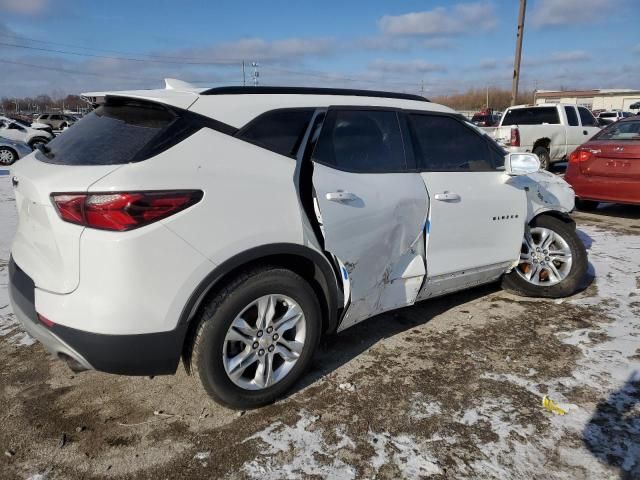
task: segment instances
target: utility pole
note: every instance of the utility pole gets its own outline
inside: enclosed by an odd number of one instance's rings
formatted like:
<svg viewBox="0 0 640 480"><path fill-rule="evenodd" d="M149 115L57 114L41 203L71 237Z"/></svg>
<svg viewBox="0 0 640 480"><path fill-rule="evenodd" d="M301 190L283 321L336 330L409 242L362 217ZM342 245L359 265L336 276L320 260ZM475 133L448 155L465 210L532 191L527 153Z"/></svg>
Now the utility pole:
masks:
<svg viewBox="0 0 640 480"><path fill-rule="evenodd" d="M511 101L511 106L515 105L517 97L520 72L521 56L524 28L526 5L526 0L520 0L516 44L513 77Z"/></svg>
<svg viewBox="0 0 640 480"><path fill-rule="evenodd" d="M252 67L254 68L253 75L254 86L258 87L259 82L258 77L259 79L259 69L258 71L259 64L256 62L252 62Z"/></svg>
<svg viewBox="0 0 640 480"><path fill-rule="evenodd" d="M242 72L243 86L246 86L246 81L245 66L245 62L246 61L242 60Z"/></svg>
<svg viewBox="0 0 640 480"><path fill-rule="evenodd" d="M488 110L489 106L489 88L487 85L486 90L486 107Z"/></svg>

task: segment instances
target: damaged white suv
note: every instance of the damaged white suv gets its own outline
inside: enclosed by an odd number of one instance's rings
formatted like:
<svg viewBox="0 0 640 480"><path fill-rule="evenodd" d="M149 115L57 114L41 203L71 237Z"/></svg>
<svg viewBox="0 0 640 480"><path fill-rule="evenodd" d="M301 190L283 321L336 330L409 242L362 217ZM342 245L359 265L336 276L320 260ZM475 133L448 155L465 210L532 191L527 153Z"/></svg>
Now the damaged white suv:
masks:
<svg viewBox="0 0 640 480"><path fill-rule="evenodd" d="M132 375L174 374L182 357L188 371L195 372L212 398L235 408L249 408L272 402L290 388L308 366L322 335L342 330L376 314L444 294L502 279L503 287L526 296L561 297L575 292L587 269L586 253L568 213L574 208L574 193L562 179L538 170L539 162L533 154L509 154L452 110L417 96L369 91L273 87L195 89L181 82L169 81L165 90L85 94L100 106L71 129L15 165L11 175L20 219L10 262L10 293L14 313L27 331L76 370L89 369Z"/></svg>

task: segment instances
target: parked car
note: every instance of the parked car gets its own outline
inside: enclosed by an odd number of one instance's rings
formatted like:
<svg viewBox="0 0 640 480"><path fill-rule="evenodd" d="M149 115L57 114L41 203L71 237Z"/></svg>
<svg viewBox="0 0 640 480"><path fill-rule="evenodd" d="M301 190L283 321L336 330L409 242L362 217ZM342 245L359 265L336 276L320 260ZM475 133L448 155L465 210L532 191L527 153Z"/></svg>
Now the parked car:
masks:
<svg viewBox="0 0 640 480"><path fill-rule="evenodd" d="M582 145L571 154L565 178L573 187L577 196L576 207L585 210L595 209L600 202L609 202L631 204L640 204L640 117L631 117L620 120L604 129L589 141Z"/></svg>
<svg viewBox="0 0 640 480"><path fill-rule="evenodd" d="M37 122L49 125L52 129L57 130L63 130L68 127L72 125L76 122L75 118L69 115L59 114L42 114L37 117Z"/></svg>
<svg viewBox="0 0 640 480"><path fill-rule="evenodd" d="M453 110L413 95L353 90L278 87L231 87L202 90L168 82L169 90L85 93L101 104L74 127L16 165L12 175L20 218L10 263L10 294L14 313L27 331L73 368L134 375L174 374L181 358L214 400L238 409L268 404L285 393L307 368L322 335L344 330L376 314L477 285L500 280L506 289L525 296L560 297L574 293L587 269L586 251L568 214L574 207L574 192L561 178L541 170L534 154L510 154Z"/></svg>
<svg viewBox="0 0 640 480"><path fill-rule="evenodd" d="M9 166L19 159L31 153L32 149L26 144L22 142L14 141L0 137L0 167L4 167Z"/></svg>
<svg viewBox="0 0 640 480"><path fill-rule="evenodd" d="M506 147L509 152L533 152L539 157L543 169L548 169L552 163L564 160L573 150L600 130L596 120L587 108L570 104L542 104L534 106L516 106L508 108L503 115L499 125L492 133L495 139Z"/></svg>
<svg viewBox="0 0 640 480"><path fill-rule="evenodd" d="M26 126L14 120L7 117L0 116L0 136L10 140L26 143L34 150L39 144L45 144L54 137L53 134L47 131Z"/></svg>
<svg viewBox="0 0 640 480"><path fill-rule="evenodd" d="M633 113L629 112L619 111L603 111L598 114L597 118L602 126L605 126L615 122L623 118L627 118L633 116Z"/></svg>
<svg viewBox="0 0 640 480"><path fill-rule="evenodd" d="M475 125L481 127L492 127L498 125L499 121L500 121L500 117L494 114L482 114L478 113L473 115L471 122Z"/></svg>
<svg viewBox="0 0 640 480"><path fill-rule="evenodd" d="M37 130L43 130L53 135L53 130L49 125L40 123L33 121L33 122L12 116L7 115L6 119L7 118L14 121L20 125L24 127L31 128Z"/></svg>

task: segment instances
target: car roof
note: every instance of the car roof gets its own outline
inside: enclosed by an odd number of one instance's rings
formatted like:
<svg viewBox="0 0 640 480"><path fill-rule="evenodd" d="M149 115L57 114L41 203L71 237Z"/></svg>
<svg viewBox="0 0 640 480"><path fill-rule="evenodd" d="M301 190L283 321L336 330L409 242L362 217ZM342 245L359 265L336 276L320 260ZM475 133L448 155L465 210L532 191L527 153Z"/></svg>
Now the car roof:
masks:
<svg viewBox="0 0 640 480"><path fill-rule="evenodd" d="M363 106L396 108L453 113L457 113L448 107L432 103L420 96L400 93L347 89L329 89L298 87L220 87L212 89L197 88L183 82L166 79L166 89L83 93L82 97L94 104L104 102L107 96L126 97L162 103L205 115L238 128L244 125L259 115L268 111L283 108L319 108L333 106Z"/></svg>

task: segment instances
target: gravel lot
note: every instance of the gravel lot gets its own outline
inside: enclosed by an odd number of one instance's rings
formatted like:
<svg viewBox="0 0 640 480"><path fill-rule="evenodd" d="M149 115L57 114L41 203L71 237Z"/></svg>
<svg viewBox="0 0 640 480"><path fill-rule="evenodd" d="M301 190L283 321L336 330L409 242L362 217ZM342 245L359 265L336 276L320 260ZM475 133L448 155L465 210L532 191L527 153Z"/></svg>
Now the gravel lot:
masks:
<svg viewBox="0 0 640 480"><path fill-rule="evenodd" d="M520 298L502 292L495 284L378 316L325 341L304 383L286 399L265 408L244 413L227 410L211 402L197 383L180 368L176 376L149 378L120 377L92 372L74 374L17 328L7 299L7 259L16 221L9 177L0 175L0 473L0 478L258 478L262 479L299 478L630 478L640 478L640 208L608 206L593 214L576 214L577 225L589 250L591 276L582 292L572 298L554 301ZM545 393L568 411L563 417L541 408Z"/></svg>

